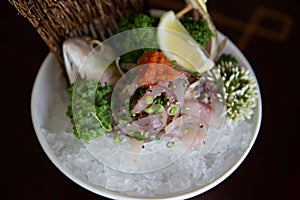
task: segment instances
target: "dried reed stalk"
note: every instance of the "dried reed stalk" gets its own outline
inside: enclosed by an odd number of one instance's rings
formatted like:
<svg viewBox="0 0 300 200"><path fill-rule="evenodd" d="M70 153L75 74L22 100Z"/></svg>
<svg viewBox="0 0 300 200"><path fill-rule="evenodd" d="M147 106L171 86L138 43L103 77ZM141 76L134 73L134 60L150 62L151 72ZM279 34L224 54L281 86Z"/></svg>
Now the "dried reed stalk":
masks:
<svg viewBox="0 0 300 200"><path fill-rule="evenodd" d="M102 40L112 35L117 26L117 22L125 15L129 15L134 13L141 12L145 6L144 0L9 0L19 12L23 16L30 21L56 58L62 63L62 57L61 46L63 41L69 37L80 36L88 36Z"/></svg>

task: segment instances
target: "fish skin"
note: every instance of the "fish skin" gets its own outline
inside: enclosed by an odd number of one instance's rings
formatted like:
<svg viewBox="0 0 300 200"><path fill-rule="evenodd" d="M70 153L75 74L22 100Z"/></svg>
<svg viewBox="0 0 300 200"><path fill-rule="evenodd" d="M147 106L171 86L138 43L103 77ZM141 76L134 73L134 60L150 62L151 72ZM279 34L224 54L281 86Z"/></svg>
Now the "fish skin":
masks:
<svg viewBox="0 0 300 200"><path fill-rule="evenodd" d="M64 41L63 46L63 56L66 70L69 80L70 84L71 84L78 80L97 80L104 84L105 82L112 87L114 86L121 76L121 74L118 69L114 61L117 56L112 48L108 46L103 45L100 41L87 37L74 37L68 39Z"/></svg>

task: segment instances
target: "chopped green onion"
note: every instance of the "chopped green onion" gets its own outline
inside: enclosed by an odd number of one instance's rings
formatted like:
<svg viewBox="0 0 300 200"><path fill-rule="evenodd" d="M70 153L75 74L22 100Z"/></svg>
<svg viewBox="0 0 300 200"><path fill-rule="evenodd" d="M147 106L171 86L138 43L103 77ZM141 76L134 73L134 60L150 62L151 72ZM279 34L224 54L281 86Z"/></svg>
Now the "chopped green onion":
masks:
<svg viewBox="0 0 300 200"><path fill-rule="evenodd" d="M169 89L170 88L174 86L173 82L169 82L168 85Z"/></svg>
<svg viewBox="0 0 300 200"><path fill-rule="evenodd" d="M198 85L199 83L200 87L204 82L204 80L203 79L199 79Z"/></svg>
<svg viewBox="0 0 300 200"><path fill-rule="evenodd" d="M172 68L176 68L177 64L177 61L176 60L172 60L171 63Z"/></svg>
<svg viewBox="0 0 300 200"><path fill-rule="evenodd" d="M166 145L167 148L172 148L174 146L175 142L167 142Z"/></svg>
<svg viewBox="0 0 300 200"><path fill-rule="evenodd" d="M116 143L120 144L121 141L117 135L114 135L113 139Z"/></svg>
<svg viewBox="0 0 300 200"><path fill-rule="evenodd" d="M151 114L155 112L155 108L154 110L153 106L151 106L143 110L147 113L150 114Z"/></svg>
<svg viewBox="0 0 300 200"><path fill-rule="evenodd" d="M159 104L154 104L149 107L143 110L147 113L150 114L151 114L155 112L157 113L161 113L165 110L164 109L163 105Z"/></svg>
<svg viewBox="0 0 300 200"><path fill-rule="evenodd" d="M183 114L183 108L181 106L180 110L180 114Z"/></svg>
<svg viewBox="0 0 300 200"><path fill-rule="evenodd" d="M171 108L170 106L169 113L171 115L175 115L175 114L177 110L177 106L172 106Z"/></svg>
<svg viewBox="0 0 300 200"><path fill-rule="evenodd" d="M138 131L129 130L127 133L129 136L134 138L139 141L141 141L145 139L147 135L147 134L136 132Z"/></svg>
<svg viewBox="0 0 300 200"><path fill-rule="evenodd" d="M127 133L128 135L133 137L135 133L133 130L129 130Z"/></svg>
<svg viewBox="0 0 300 200"><path fill-rule="evenodd" d="M201 77L201 73L197 71L196 71L192 74L196 77Z"/></svg>
<svg viewBox="0 0 300 200"><path fill-rule="evenodd" d="M156 98L153 102L153 104L162 104L161 99L162 98Z"/></svg>
<svg viewBox="0 0 300 200"><path fill-rule="evenodd" d="M188 134L190 131L188 128L184 130L184 134Z"/></svg>
<svg viewBox="0 0 300 200"><path fill-rule="evenodd" d="M127 107L128 107L130 103L130 99L126 99L128 100L124 100L126 101L124 102Z"/></svg>
<svg viewBox="0 0 300 200"><path fill-rule="evenodd" d="M122 125L125 121L126 120L121 119L123 118L118 118L118 124Z"/></svg>
<svg viewBox="0 0 300 200"><path fill-rule="evenodd" d="M152 104L153 102L153 98L150 96L146 96L144 100L147 104Z"/></svg>
<svg viewBox="0 0 300 200"><path fill-rule="evenodd" d="M156 140L160 140L160 135L156 135L155 139L156 137Z"/></svg>
<svg viewBox="0 0 300 200"><path fill-rule="evenodd" d="M164 106L160 104L154 104L153 107L154 107L156 112L158 113L162 113L164 110Z"/></svg>

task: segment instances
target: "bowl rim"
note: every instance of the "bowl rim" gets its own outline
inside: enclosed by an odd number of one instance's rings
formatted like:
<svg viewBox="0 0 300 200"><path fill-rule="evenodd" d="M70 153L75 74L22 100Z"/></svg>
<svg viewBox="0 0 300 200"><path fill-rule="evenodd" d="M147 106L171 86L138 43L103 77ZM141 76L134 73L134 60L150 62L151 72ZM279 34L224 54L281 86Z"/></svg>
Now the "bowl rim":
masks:
<svg viewBox="0 0 300 200"><path fill-rule="evenodd" d="M46 139L42 133L41 129L36 122L38 121L38 117L36 113L36 106L35 106L37 102L36 98L38 89L40 86L38 85L41 80L43 72L45 71L47 66L52 62L56 62L54 56L49 52L42 64L35 79L33 86L31 97L31 115L33 126L39 142L43 150L54 165L65 175L74 182L84 188L94 193L108 198L129 200L130 199L141 199L141 197L131 196L126 196L115 191L106 190L106 189L88 182L75 175L72 171L62 165L59 159L55 156L53 151L46 141ZM219 184L231 175L241 164L245 159L249 153L253 146L256 140L261 126L262 114L262 101L261 94L258 81L252 68L245 56L231 40L227 38L227 44L231 50L237 54L243 64L250 72L253 76L256 83L258 95L257 112L257 122L255 128L254 133L247 147L243 152L241 156L234 162L233 166L217 177L213 181L206 184L186 193L183 193L184 191L179 192L170 194L170 196L162 197L147 197L142 199L165 199L174 200L179 198L182 199L186 199L194 197L203 193L211 189ZM225 35L218 31L219 38L225 38Z"/></svg>

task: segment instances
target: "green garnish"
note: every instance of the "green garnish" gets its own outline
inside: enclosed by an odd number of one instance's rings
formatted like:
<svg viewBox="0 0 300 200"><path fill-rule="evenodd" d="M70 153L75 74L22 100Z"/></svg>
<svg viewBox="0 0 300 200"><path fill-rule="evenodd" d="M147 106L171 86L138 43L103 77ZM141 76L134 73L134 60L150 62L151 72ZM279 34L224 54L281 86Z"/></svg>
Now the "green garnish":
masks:
<svg viewBox="0 0 300 200"><path fill-rule="evenodd" d="M159 96L154 99L153 104L158 104L164 106L167 104L167 100L165 94L166 93L161 93L163 94Z"/></svg>
<svg viewBox="0 0 300 200"><path fill-rule="evenodd" d="M134 47L139 46L136 44L141 44L143 46L150 47L152 48L141 49L135 50L127 53L121 56L121 61L125 63L135 63L143 54L146 50L149 52L158 49L152 47L158 47L157 38L155 31L155 29L146 29L140 30L135 28L157 27L160 18L156 18L143 14L137 14L139 15L125 17L118 23L118 27L115 33L119 33L127 30L136 29L131 31L129 37L125 37L121 44L117 44L117 47L121 49L135 49Z"/></svg>
<svg viewBox="0 0 300 200"><path fill-rule="evenodd" d="M191 18L184 16L181 19L180 17L180 22L181 22L188 32L196 42L200 44L204 49L205 47L207 42L211 40L213 36L214 36L212 31L210 29L206 20L201 19L197 20L196 21Z"/></svg>
<svg viewBox="0 0 300 200"><path fill-rule="evenodd" d="M146 133L135 131L130 130L130 131L127 132L128 136L129 136L136 139L136 140L141 141L145 140L147 135L147 133Z"/></svg>
<svg viewBox="0 0 300 200"><path fill-rule="evenodd" d="M197 71L196 71L192 73L194 74L193 75L196 77L201 77L201 73Z"/></svg>
<svg viewBox="0 0 300 200"><path fill-rule="evenodd" d="M160 140L160 135L156 135L155 138L156 140Z"/></svg>
<svg viewBox="0 0 300 200"><path fill-rule="evenodd" d="M147 104L152 104L153 102L153 98L150 96L146 96L144 100Z"/></svg>
<svg viewBox="0 0 300 200"><path fill-rule="evenodd" d="M175 142L167 142L166 145L167 148L172 148L174 146Z"/></svg>
<svg viewBox="0 0 300 200"><path fill-rule="evenodd" d="M86 142L90 141L90 140L104 135L106 131L111 131L112 129L110 118L109 110L111 109L110 101L108 96L113 90L106 84L102 87L99 82L92 80L87 80L85 81L78 81L71 85L67 90L69 98L71 102L67 110L66 114L70 119L73 126L73 130L76 137Z"/></svg>
<svg viewBox="0 0 300 200"><path fill-rule="evenodd" d="M165 110L164 109L163 105L159 104L152 104L151 106L147 107L144 111L149 114L151 114L155 112L157 113L161 113Z"/></svg>
<svg viewBox="0 0 300 200"><path fill-rule="evenodd" d="M220 76L222 80L223 84L223 94L217 94L220 100L225 103L225 112L223 113L227 115L227 120L230 124L232 122L236 123L242 120L250 119L254 111L253 110L256 105L257 97L257 91L255 83L253 77L245 67L241 67L238 63L237 59L231 55L222 55L216 63L217 70L218 76Z"/></svg>
<svg viewBox="0 0 300 200"><path fill-rule="evenodd" d="M132 29L136 28L147 27L155 27L157 26L159 22L159 18L150 17L150 16L143 14L137 14L139 15L132 16L132 15L122 18L122 20L118 23L118 27L116 31L118 33Z"/></svg>
<svg viewBox="0 0 300 200"><path fill-rule="evenodd" d="M146 113L151 114L155 112L154 108L152 107L154 106L151 106L143 110L146 112Z"/></svg>
<svg viewBox="0 0 300 200"><path fill-rule="evenodd" d="M119 137L115 135L114 135L113 139L116 143L120 144L121 141Z"/></svg>
<svg viewBox="0 0 300 200"><path fill-rule="evenodd" d="M171 63L172 68L175 69L177 66L178 65L176 60L172 60Z"/></svg>
<svg viewBox="0 0 300 200"><path fill-rule="evenodd" d="M175 115L175 114L177 110L177 106L171 106L169 110L169 114L171 115Z"/></svg>
<svg viewBox="0 0 300 200"><path fill-rule="evenodd" d="M160 104L154 104L153 106L156 112L158 113L162 113L164 110L164 106Z"/></svg>

